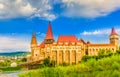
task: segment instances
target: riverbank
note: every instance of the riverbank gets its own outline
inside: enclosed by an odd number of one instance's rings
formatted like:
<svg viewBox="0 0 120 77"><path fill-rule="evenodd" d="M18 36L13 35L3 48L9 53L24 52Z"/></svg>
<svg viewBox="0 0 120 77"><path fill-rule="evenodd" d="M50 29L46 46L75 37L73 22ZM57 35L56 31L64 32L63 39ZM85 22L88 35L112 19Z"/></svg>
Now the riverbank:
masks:
<svg viewBox="0 0 120 77"><path fill-rule="evenodd" d="M9 72L10 70L10 72L14 71L18 71L21 70L21 67L19 66L15 67L6 67L0 68L0 72Z"/></svg>
<svg viewBox="0 0 120 77"><path fill-rule="evenodd" d="M18 74L23 73L28 70L24 68L24 69L23 68L22 69L18 69L18 66L16 70L16 67L10 67L9 69L6 68L4 69L5 70L0 72L0 77L18 77ZM15 68L14 70L13 68ZM12 69L11 68L12 68Z"/></svg>
<svg viewBox="0 0 120 77"><path fill-rule="evenodd" d="M24 71L17 71L15 72L4 72L0 74L0 77L18 77L18 74L26 72Z"/></svg>

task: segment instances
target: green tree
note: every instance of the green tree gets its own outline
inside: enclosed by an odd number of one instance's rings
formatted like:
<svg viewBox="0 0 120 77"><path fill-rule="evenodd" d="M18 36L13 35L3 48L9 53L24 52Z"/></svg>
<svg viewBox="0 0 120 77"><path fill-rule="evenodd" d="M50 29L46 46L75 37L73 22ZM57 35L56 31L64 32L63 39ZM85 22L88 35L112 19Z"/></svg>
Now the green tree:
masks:
<svg viewBox="0 0 120 77"><path fill-rule="evenodd" d="M20 61L25 62L28 60L26 58L21 58L23 59Z"/></svg>

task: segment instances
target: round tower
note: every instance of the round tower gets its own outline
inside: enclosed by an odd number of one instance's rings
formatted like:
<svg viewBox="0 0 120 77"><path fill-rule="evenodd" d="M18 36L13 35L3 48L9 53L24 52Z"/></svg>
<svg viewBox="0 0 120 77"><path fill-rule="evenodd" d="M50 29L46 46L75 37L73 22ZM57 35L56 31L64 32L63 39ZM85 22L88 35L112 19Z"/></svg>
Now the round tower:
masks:
<svg viewBox="0 0 120 77"><path fill-rule="evenodd" d="M111 33L109 37L110 41L110 44L114 44L117 48L118 50L119 46L119 36L116 32L114 28L112 28Z"/></svg>
<svg viewBox="0 0 120 77"><path fill-rule="evenodd" d="M37 42L36 35L34 32L32 35L31 44L31 48L32 58L34 55L34 51L37 46Z"/></svg>

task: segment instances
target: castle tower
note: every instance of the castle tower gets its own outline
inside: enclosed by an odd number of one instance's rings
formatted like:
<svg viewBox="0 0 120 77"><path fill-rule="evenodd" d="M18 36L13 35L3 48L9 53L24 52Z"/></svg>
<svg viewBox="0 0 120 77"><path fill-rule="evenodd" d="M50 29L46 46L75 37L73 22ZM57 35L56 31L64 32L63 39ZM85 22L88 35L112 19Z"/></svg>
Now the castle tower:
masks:
<svg viewBox="0 0 120 77"><path fill-rule="evenodd" d="M37 42L36 35L35 33L32 34L31 45L31 51L33 57L34 55L34 51L37 46Z"/></svg>
<svg viewBox="0 0 120 77"><path fill-rule="evenodd" d="M52 44L54 41L54 39L51 26L50 21L48 24L48 28L45 39L44 38L44 43L47 44Z"/></svg>
<svg viewBox="0 0 120 77"><path fill-rule="evenodd" d="M119 36L116 32L114 28L113 27L111 33L109 37L110 40L110 44L115 44L118 50L119 44Z"/></svg>

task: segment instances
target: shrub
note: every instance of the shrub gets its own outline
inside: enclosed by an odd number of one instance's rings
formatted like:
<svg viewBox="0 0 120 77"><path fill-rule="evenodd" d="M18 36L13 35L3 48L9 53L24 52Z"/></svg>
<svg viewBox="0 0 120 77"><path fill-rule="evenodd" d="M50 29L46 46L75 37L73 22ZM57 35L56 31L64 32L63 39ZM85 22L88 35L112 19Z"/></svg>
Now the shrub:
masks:
<svg viewBox="0 0 120 77"><path fill-rule="evenodd" d="M107 50L106 53L106 55L111 56L112 55L112 51L111 50Z"/></svg>
<svg viewBox="0 0 120 77"><path fill-rule="evenodd" d="M116 53L119 54L120 54L120 50L117 50Z"/></svg>
<svg viewBox="0 0 120 77"><path fill-rule="evenodd" d="M106 50L102 49L98 52L98 56L104 56L105 55L105 51Z"/></svg>
<svg viewBox="0 0 120 77"><path fill-rule="evenodd" d="M28 60L26 58L21 58L23 59L20 61L25 62Z"/></svg>
<svg viewBox="0 0 120 77"><path fill-rule="evenodd" d="M88 56L86 55L82 57L82 61L86 62L87 60L91 58L91 56Z"/></svg>
<svg viewBox="0 0 120 77"><path fill-rule="evenodd" d="M100 65L97 65L97 70L99 71L103 71L104 69L105 68Z"/></svg>
<svg viewBox="0 0 120 77"><path fill-rule="evenodd" d="M120 71L119 73L116 69L112 74L111 77L120 77Z"/></svg>
<svg viewBox="0 0 120 77"><path fill-rule="evenodd" d="M94 68L96 65L96 59L90 59L87 63L87 65Z"/></svg>
<svg viewBox="0 0 120 77"><path fill-rule="evenodd" d="M43 61L43 64L48 67L50 66L50 59L49 58L45 58Z"/></svg>
<svg viewBox="0 0 120 77"><path fill-rule="evenodd" d="M65 62L62 63L63 66L67 66L67 63Z"/></svg>
<svg viewBox="0 0 120 77"><path fill-rule="evenodd" d="M120 68L118 63L116 62L115 61L112 65L112 69L114 70L118 70Z"/></svg>
<svg viewBox="0 0 120 77"><path fill-rule="evenodd" d="M50 63L51 68L52 67L55 67L56 63L53 59Z"/></svg>

